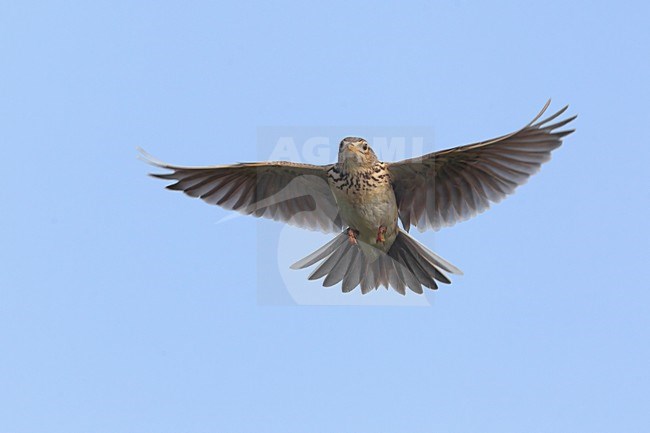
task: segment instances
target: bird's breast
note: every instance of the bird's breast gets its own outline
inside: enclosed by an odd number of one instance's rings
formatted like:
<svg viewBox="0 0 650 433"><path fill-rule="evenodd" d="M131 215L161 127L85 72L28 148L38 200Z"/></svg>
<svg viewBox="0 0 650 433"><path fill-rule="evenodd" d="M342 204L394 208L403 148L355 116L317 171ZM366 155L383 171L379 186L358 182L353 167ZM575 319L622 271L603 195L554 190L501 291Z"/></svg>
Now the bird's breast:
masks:
<svg viewBox="0 0 650 433"><path fill-rule="evenodd" d="M397 233L397 220L398 214L395 196L387 170L373 170L357 173L346 173L330 170L329 177L329 184L337 203L341 217L346 224L352 228L359 231L359 240L386 250L390 247ZM377 233L380 226L386 227L386 240L382 245L377 245Z"/></svg>

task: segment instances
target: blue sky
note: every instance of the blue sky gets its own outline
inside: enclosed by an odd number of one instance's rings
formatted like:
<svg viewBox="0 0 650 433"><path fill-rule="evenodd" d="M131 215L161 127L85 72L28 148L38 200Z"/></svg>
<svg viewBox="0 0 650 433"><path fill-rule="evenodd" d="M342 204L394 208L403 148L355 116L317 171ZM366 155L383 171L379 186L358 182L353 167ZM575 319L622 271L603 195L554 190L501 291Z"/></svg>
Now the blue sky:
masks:
<svg viewBox="0 0 650 433"><path fill-rule="evenodd" d="M0 227L0 432L396 432L558 432L645 432L650 422L650 294L649 247L650 73L648 9L646 2L547 2L530 6L517 2L317 2L38 2L3 2L0 17L0 139L4 164ZM415 234L417 238L466 272L424 299L429 307L299 305L282 285L281 272L304 252L280 247L282 235L297 236L305 253L330 239L322 234L284 231L277 223L246 218L223 219L228 212L164 190L161 182L144 175L151 169L136 158L136 145L172 163L197 165L251 161L270 156L264 132L274 128L367 134L378 128L431 131L426 152L507 133L525 124L551 96L556 109L569 102L577 130L542 171L513 196L477 218L436 233ZM303 294L326 291L297 272Z"/></svg>

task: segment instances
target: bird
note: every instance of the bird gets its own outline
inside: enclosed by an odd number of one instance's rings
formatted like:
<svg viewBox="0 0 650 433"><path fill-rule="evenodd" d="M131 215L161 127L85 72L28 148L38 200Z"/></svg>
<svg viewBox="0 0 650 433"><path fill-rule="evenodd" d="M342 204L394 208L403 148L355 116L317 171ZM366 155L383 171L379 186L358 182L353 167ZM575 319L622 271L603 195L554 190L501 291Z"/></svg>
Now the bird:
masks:
<svg viewBox="0 0 650 433"><path fill-rule="evenodd" d="M509 134L396 162L381 162L365 138L347 137L339 142L337 163L316 165L285 161L259 162L193 167L172 165L161 161L139 148L141 158L166 173L151 173L153 177L174 182L165 187L225 208L256 217L268 218L302 228L337 234L331 241L292 265L291 269L302 269L317 265L307 279L314 280L324 278L322 285L329 288L340 283L342 292L347 293L360 286L362 295L384 286L404 295L409 291L423 295L425 288L436 290L439 283L451 284L450 275L463 275L461 270L427 248L410 235L411 226L422 232L448 227L477 215L511 194L550 159L552 151L561 146L563 139L576 130L563 128L578 116L556 120L568 110L568 105L546 118L540 120L551 104L549 99L539 113L524 127Z"/></svg>

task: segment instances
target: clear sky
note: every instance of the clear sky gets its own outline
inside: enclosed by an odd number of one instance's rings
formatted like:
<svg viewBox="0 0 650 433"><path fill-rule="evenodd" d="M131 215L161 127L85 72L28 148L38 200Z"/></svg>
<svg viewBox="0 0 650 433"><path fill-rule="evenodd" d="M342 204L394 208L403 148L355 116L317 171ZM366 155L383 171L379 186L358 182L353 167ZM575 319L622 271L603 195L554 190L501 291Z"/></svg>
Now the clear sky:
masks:
<svg viewBox="0 0 650 433"><path fill-rule="evenodd" d="M0 13L0 142L3 160L0 223L0 433L45 432L473 432L646 432L650 423L650 211L650 83L648 2L537 2L406 1L393 3L345 1L309 2L110 1L3 1ZM180 164L218 164L269 158L272 128L338 138L336 134L372 136L374 130L426 131L425 152L508 133L526 123L551 96L554 109L568 103L577 129L542 170L513 196L475 219L435 233L415 234L416 238L464 270L465 275L420 299L426 307L305 305L347 303L350 298L305 279L308 272L291 271L299 286L284 287L286 266L330 239L330 235L284 229L278 223L243 217L223 220L230 213L163 189L164 183L145 175L151 169L136 158L136 145L167 161ZM376 299L409 299L390 292L379 292Z"/></svg>

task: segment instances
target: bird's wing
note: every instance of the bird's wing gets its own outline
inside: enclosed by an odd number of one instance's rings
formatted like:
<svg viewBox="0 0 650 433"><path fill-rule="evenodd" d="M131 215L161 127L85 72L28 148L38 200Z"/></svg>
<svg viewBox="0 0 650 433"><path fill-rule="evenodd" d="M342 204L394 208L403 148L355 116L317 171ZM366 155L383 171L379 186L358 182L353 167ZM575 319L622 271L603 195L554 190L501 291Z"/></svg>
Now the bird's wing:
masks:
<svg viewBox="0 0 650 433"><path fill-rule="evenodd" d="M526 182L528 178L539 170L541 164L549 160L551 151L560 146L563 138L575 130L557 130L574 120L576 116L551 123L566 111L567 106L545 119L539 120L550 104L550 99L540 112L528 125L513 133L490 140L436 152L419 157L390 164L389 167L398 204L400 218L406 230L412 225L423 231L429 228L436 230L470 218L488 209L491 203L497 203L514 191L516 187Z"/></svg>
<svg viewBox="0 0 650 433"><path fill-rule="evenodd" d="M155 177L176 182L166 187L172 190L179 190L192 197L200 198L210 204L216 205L248 215L268 218L304 228L326 232L341 231L342 224L336 203L327 181L327 169L331 166L320 166L287 162L242 163L231 165L196 167L187 167L170 165L154 158L143 150L139 149L144 160L150 164L162 169L171 170L168 174L150 174Z"/></svg>

